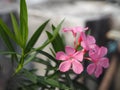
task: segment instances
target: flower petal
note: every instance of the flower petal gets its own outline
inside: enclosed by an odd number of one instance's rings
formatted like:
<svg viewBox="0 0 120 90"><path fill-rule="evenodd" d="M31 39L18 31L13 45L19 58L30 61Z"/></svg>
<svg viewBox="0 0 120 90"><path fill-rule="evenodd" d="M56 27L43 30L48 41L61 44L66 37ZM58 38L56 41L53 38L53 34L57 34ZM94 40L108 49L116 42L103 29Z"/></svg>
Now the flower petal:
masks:
<svg viewBox="0 0 120 90"><path fill-rule="evenodd" d="M109 66L109 59L107 58L102 58L99 60L99 64L105 68L108 68Z"/></svg>
<svg viewBox="0 0 120 90"><path fill-rule="evenodd" d="M86 38L85 32L81 32L80 35L82 39L82 41L86 41L87 37Z"/></svg>
<svg viewBox="0 0 120 90"><path fill-rule="evenodd" d="M72 31L72 28L63 28L64 33L65 32L70 31Z"/></svg>
<svg viewBox="0 0 120 90"><path fill-rule="evenodd" d="M59 67L59 69L61 72L65 72L69 70L71 67L71 62L69 61L65 61L61 63Z"/></svg>
<svg viewBox="0 0 120 90"><path fill-rule="evenodd" d="M88 30L88 27L84 28L83 28L79 26L77 26L76 28L75 26L76 32L85 32L83 31Z"/></svg>
<svg viewBox="0 0 120 90"><path fill-rule="evenodd" d="M87 70L88 74L91 74L89 75L93 74L94 70L95 71L96 66L93 62L91 65L90 63L87 67Z"/></svg>
<svg viewBox="0 0 120 90"><path fill-rule="evenodd" d="M96 41L94 37L90 35L87 35L87 43L90 44L95 44Z"/></svg>
<svg viewBox="0 0 120 90"><path fill-rule="evenodd" d="M85 41L81 41L81 45L85 50L89 50L88 49L87 45Z"/></svg>
<svg viewBox="0 0 120 90"><path fill-rule="evenodd" d="M84 31L89 29L87 28L89 27L83 28L79 26L75 27L69 28L63 28L64 33L65 32L70 31L72 31L73 33L82 32Z"/></svg>
<svg viewBox="0 0 120 90"><path fill-rule="evenodd" d="M96 45L93 49L89 50L89 55L93 60L94 58L94 60L99 58L98 51L99 51L99 47Z"/></svg>
<svg viewBox="0 0 120 90"><path fill-rule="evenodd" d="M79 74L83 71L83 67L81 63L76 60L75 59L72 63L72 67L73 71L77 74Z"/></svg>
<svg viewBox="0 0 120 90"><path fill-rule="evenodd" d="M81 61L83 61L83 57L84 53L83 51L79 51L75 53L73 57L74 57L74 59Z"/></svg>
<svg viewBox="0 0 120 90"><path fill-rule="evenodd" d="M86 36L84 32L81 32L81 36L82 40L81 45L84 49L89 50L95 48L96 44L94 43L96 42L94 37L89 35Z"/></svg>
<svg viewBox="0 0 120 90"><path fill-rule="evenodd" d="M97 67L95 71L95 75L97 78L101 75L103 71L101 66L99 65L97 65Z"/></svg>
<svg viewBox="0 0 120 90"><path fill-rule="evenodd" d="M73 55L75 53L75 49L69 46L66 46L65 49L66 54L69 55Z"/></svg>
<svg viewBox="0 0 120 90"><path fill-rule="evenodd" d="M107 48L102 46L101 48L100 46L99 53L98 54L100 58L106 55L107 53Z"/></svg>
<svg viewBox="0 0 120 90"><path fill-rule="evenodd" d="M88 50L94 49L96 46L96 44L89 44L88 46Z"/></svg>
<svg viewBox="0 0 120 90"><path fill-rule="evenodd" d="M89 50L86 40L83 40L82 38L81 45L83 48L84 49L88 51Z"/></svg>
<svg viewBox="0 0 120 90"><path fill-rule="evenodd" d="M66 32L71 31L72 32L74 37L76 37L77 31L76 33L76 28L63 28L63 31Z"/></svg>
<svg viewBox="0 0 120 90"><path fill-rule="evenodd" d="M57 52L56 55L56 59L59 60L66 60L67 58L67 56L64 52L60 51L61 52Z"/></svg>

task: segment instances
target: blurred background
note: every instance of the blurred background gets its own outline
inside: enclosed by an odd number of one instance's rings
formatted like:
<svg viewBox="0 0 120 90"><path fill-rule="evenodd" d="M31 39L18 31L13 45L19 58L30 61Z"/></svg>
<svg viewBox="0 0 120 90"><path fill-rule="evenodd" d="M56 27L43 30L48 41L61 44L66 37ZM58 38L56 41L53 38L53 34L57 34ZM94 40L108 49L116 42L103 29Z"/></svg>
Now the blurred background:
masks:
<svg viewBox="0 0 120 90"><path fill-rule="evenodd" d="M96 82L93 81L85 78L83 83L90 89L88 90L120 90L120 43L120 0L27 0L28 7L29 23L29 27L30 33L29 31L29 36L31 36L33 32L37 29L40 24L49 19L51 19L50 23L57 25L61 20L65 19L64 24L63 22L63 27L69 27L80 26L84 27L88 26L91 31L91 34L96 37L97 44L101 46L102 45L106 46L108 49L108 56L110 60L110 66L106 71L105 69L103 74L100 78L96 79ZM11 20L9 15L11 11L14 15L15 15L19 22L19 0L0 0L0 18L2 18L11 29L12 30L11 24ZM9 74L12 70L12 66L9 64L9 60L5 57L0 55L0 90L3 90L5 84L7 79L9 78ZM31 65L35 67L36 68L41 69L43 70L38 70L37 74L43 74L44 72L44 66L35 63ZM65 41L69 44L67 45L72 45L71 35L70 37L69 33L65 36ZM6 50L6 48L3 42L0 37L0 50ZM43 33L42 38L43 36L43 40L38 40L37 45L36 43L35 47L39 46L40 43L43 42L46 37L45 33ZM46 51L49 48L45 48ZM16 50L17 48L15 44ZM60 33L63 34L63 32Z"/></svg>

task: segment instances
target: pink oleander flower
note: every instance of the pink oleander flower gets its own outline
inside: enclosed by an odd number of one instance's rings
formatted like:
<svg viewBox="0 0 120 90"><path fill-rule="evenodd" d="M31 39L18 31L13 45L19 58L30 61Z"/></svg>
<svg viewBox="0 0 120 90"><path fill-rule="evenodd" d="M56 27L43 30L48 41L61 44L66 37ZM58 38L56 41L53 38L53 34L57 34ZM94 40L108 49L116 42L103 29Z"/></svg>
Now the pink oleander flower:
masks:
<svg viewBox="0 0 120 90"><path fill-rule="evenodd" d="M81 46L87 51L94 48L96 45L96 43L95 45L96 41L94 37L90 35L86 35L85 32L83 32L80 34L80 38L79 43L81 43Z"/></svg>
<svg viewBox="0 0 120 90"><path fill-rule="evenodd" d="M88 74L90 74L90 75L94 73L96 77L98 77L102 74L103 70L103 68L108 68L109 64L109 62L108 58L104 57L107 53L107 48L102 46L103 47L99 47L97 46L93 49L95 50L91 50L89 51L89 55L91 59L89 59L93 62L92 63L88 65L87 70Z"/></svg>
<svg viewBox="0 0 120 90"><path fill-rule="evenodd" d="M83 70L83 67L81 63L79 62L82 62L84 53L83 51L76 51L74 48L67 46L65 48L65 53L61 51L57 52L56 55L56 59L58 60L62 60L63 62L62 61L59 67L59 69L61 72L65 72L71 69L71 67L76 74L80 74Z"/></svg>
<svg viewBox="0 0 120 90"><path fill-rule="evenodd" d="M64 28L63 31L66 32L71 31L72 32L74 37L76 37L77 33L80 32L80 33L85 31L89 29L87 28L89 27L83 28L79 26L71 28Z"/></svg>

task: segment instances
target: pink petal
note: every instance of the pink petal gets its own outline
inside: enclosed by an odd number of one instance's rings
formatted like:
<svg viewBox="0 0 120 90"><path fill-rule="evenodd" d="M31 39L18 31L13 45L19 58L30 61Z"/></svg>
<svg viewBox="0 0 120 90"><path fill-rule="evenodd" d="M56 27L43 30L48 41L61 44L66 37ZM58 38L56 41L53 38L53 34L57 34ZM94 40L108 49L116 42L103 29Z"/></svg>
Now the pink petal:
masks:
<svg viewBox="0 0 120 90"><path fill-rule="evenodd" d="M71 62L69 61L65 61L61 63L59 67L59 69L61 72L65 72L69 70L71 67Z"/></svg>
<svg viewBox="0 0 120 90"><path fill-rule="evenodd" d="M82 39L81 35L78 39L78 44L81 44Z"/></svg>
<svg viewBox="0 0 120 90"><path fill-rule="evenodd" d="M81 61L83 61L83 57L84 53L83 51L79 51L75 53L73 57L75 59Z"/></svg>
<svg viewBox="0 0 120 90"><path fill-rule="evenodd" d="M99 60L99 64L105 68L108 68L109 66L109 59L107 58L102 58Z"/></svg>
<svg viewBox="0 0 120 90"><path fill-rule="evenodd" d="M72 62L72 67L73 71L77 74L79 74L83 71L83 67L81 63L76 60Z"/></svg>
<svg viewBox="0 0 120 90"><path fill-rule="evenodd" d="M89 50L88 49L86 42L82 41L81 44L81 45L85 50Z"/></svg>
<svg viewBox="0 0 120 90"><path fill-rule="evenodd" d="M63 28L63 31L66 32L68 31L72 31L72 29L70 28Z"/></svg>
<svg viewBox="0 0 120 90"><path fill-rule="evenodd" d="M71 31L75 33L80 32L82 32L89 29L87 28L89 27L83 28L79 26L76 27L68 28L63 28L63 30L64 32Z"/></svg>
<svg viewBox="0 0 120 90"><path fill-rule="evenodd" d="M96 60L95 59L99 58L98 51L99 51L99 47L96 45L94 48L89 50L89 55L92 59Z"/></svg>
<svg viewBox="0 0 120 90"><path fill-rule="evenodd" d="M76 32L85 32L83 31L88 30L88 27L84 28L83 28L79 26L77 26L76 28L75 26Z"/></svg>
<svg viewBox="0 0 120 90"><path fill-rule="evenodd" d="M56 55L56 59L59 60L66 60L67 58L67 56L64 52L60 51L61 52L57 52Z"/></svg>
<svg viewBox="0 0 120 90"><path fill-rule="evenodd" d="M81 32L81 36L82 40L81 45L84 49L88 50L95 47L94 42L95 44L95 40L94 37L90 36L91 35L86 36L85 33L86 32Z"/></svg>
<svg viewBox="0 0 120 90"><path fill-rule="evenodd" d="M97 67L95 71L95 75L97 78L101 75L103 71L101 66L99 65L97 65Z"/></svg>
<svg viewBox="0 0 120 90"><path fill-rule="evenodd" d="M95 44L96 41L94 37L90 35L87 35L87 43L90 44Z"/></svg>
<svg viewBox="0 0 120 90"><path fill-rule="evenodd" d="M77 33L75 28L64 28L63 31L65 32L69 31L72 32L74 37L76 37L76 35Z"/></svg>
<svg viewBox="0 0 120 90"><path fill-rule="evenodd" d="M88 50L94 49L96 46L96 44L89 44L88 46Z"/></svg>
<svg viewBox="0 0 120 90"><path fill-rule="evenodd" d="M89 64L87 68L88 75L89 73L90 75L93 74L94 70L95 71L96 66L93 62L92 64Z"/></svg>
<svg viewBox="0 0 120 90"><path fill-rule="evenodd" d="M106 55L107 53L107 48L102 46L99 50L99 57L102 57Z"/></svg>
<svg viewBox="0 0 120 90"><path fill-rule="evenodd" d="M66 45L65 50L66 54L69 55L73 55L75 53L75 49L71 47L67 46Z"/></svg>
<svg viewBox="0 0 120 90"><path fill-rule="evenodd" d="M86 41L87 37L86 38L85 32L81 32L80 34L83 41Z"/></svg>

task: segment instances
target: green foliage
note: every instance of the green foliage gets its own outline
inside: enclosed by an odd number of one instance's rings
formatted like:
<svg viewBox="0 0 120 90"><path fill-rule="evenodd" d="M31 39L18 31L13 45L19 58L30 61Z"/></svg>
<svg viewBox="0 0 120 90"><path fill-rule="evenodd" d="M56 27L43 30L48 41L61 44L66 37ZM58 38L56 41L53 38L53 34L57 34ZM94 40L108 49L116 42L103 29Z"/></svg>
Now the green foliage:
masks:
<svg viewBox="0 0 120 90"><path fill-rule="evenodd" d="M4 34L8 37L9 37L13 40L18 44L20 43L16 40L16 39L14 35L5 23L0 19L0 23L1 35L3 33ZM3 38L3 35L2 36ZM4 37L4 39L5 39L5 38Z"/></svg>
<svg viewBox="0 0 120 90"><path fill-rule="evenodd" d="M1 23L0 25L0 34L5 43L5 44L11 52L14 52L15 51L11 42L8 35L6 33L1 26Z"/></svg>
<svg viewBox="0 0 120 90"><path fill-rule="evenodd" d="M45 28L49 22L49 20L46 21L42 24L39 27L30 38L28 41L28 31L29 33L28 26L28 16L26 2L25 0L20 0L20 25L17 21L14 15L11 12L11 19L13 27L13 33L6 24L0 19L0 35L3 40L5 44L8 49L7 51L1 51L0 49L0 54L3 55L7 55L11 56L10 59L13 63L13 71L8 81L8 83L7 90L38 90L39 88L42 90L54 90L57 88L60 90L72 90L76 89L74 87L73 80L70 78L69 73L69 72L66 74L59 72L58 69L60 62L55 59L55 53L59 51L64 51L65 43L64 45L63 39L59 33L60 30L64 21L63 19L57 26L51 25L52 29L52 32L48 31L46 31L46 33L48 37L43 44L40 44L40 46L36 48L34 48L34 46L41 35ZM46 67L44 76L35 74L37 70L33 69L35 68L29 69L31 68L25 68L25 66L32 62L34 62L42 64ZM53 55L52 55L45 51L43 51L44 48L51 43L52 47L50 49ZM20 50L18 51L16 51L12 43L13 42L14 40L14 42ZM46 58L37 57L37 55L41 56L42 55L46 57ZM79 86L79 84L76 84L76 86Z"/></svg>
<svg viewBox="0 0 120 90"><path fill-rule="evenodd" d="M68 90L69 88L62 83L59 82L53 79L47 79L46 77L40 76L39 77L40 84L41 83L44 85L50 85L52 87L58 87L60 89Z"/></svg>
<svg viewBox="0 0 120 90"><path fill-rule="evenodd" d="M13 27L14 32L16 40L18 41L20 42L18 42L21 47L22 47L22 38L19 28L19 26L16 19L12 13L11 12L11 16Z"/></svg>
<svg viewBox="0 0 120 90"><path fill-rule="evenodd" d="M38 39L42 32L48 23L50 21L48 20L40 26L32 36L28 42L25 49L26 52L24 53L27 53L31 50Z"/></svg>
<svg viewBox="0 0 120 90"><path fill-rule="evenodd" d="M42 49L54 40L57 36L61 28L62 24L64 21L65 20L61 21L61 23L57 26L53 32L53 36L48 39L44 42L42 46L39 47L35 50L41 50Z"/></svg>
<svg viewBox="0 0 120 90"><path fill-rule="evenodd" d="M26 45L26 44L28 37L28 17L27 8L25 0L20 0L20 30L22 38L23 44L22 42L23 46L24 48Z"/></svg>
<svg viewBox="0 0 120 90"><path fill-rule="evenodd" d="M59 34L58 34L54 40L53 40L52 44L53 48L55 51L56 52L60 51L64 51L64 48L65 46L62 39ZM49 39L54 36L49 32L47 30L46 32ZM52 25L53 29L52 27L53 33L55 29L56 29L54 25ZM59 44L58 42L59 40Z"/></svg>

